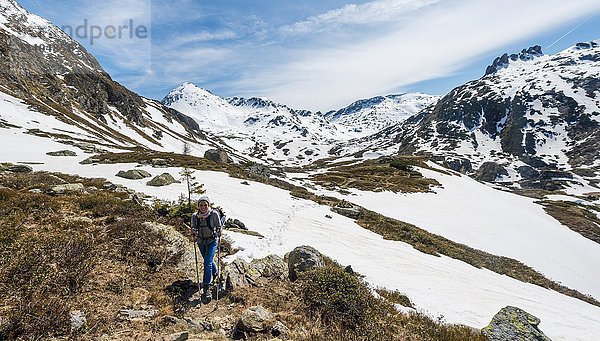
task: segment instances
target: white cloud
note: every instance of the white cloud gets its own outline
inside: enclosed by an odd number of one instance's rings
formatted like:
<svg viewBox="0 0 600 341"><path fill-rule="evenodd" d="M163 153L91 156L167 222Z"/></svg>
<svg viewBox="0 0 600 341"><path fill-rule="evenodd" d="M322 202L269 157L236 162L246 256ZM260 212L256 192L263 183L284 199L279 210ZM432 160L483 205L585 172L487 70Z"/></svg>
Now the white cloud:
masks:
<svg viewBox="0 0 600 341"><path fill-rule="evenodd" d="M193 43L232 39L236 38L237 36L235 32L229 30L225 31L221 30L216 32L202 31L195 33L191 34L187 34L181 35L174 39L172 45L178 46Z"/></svg>
<svg viewBox="0 0 600 341"><path fill-rule="evenodd" d="M394 25L395 29L384 34L365 31L354 36L354 42L341 48L334 44L315 46L309 44L298 46L284 54L285 58L259 70L251 69L233 85L232 91L240 94L266 96L294 107L323 110L341 107L356 99L390 92L402 86L452 73L473 58L520 40L525 39L599 10L600 2L593 0L531 0L526 2L519 0L457 1L448 0L423 10L404 13L402 25ZM295 32L307 32L337 22L356 23L376 12L373 6L388 2L377 1L366 5L346 7L289 27L295 27ZM319 42L325 40L328 34L335 37L336 31L318 36ZM403 1L411 4L424 3L417 1ZM385 16L375 16L375 20L382 20ZM362 7L368 12L359 12Z"/></svg>
<svg viewBox="0 0 600 341"><path fill-rule="evenodd" d="M281 27L282 34L303 34L312 33L338 27L342 25L371 25L386 22L397 21L404 15L415 11L419 9L438 2L442 0L379 0L360 4L348 4L340 8L332 10L316 16L313 16L305 20Z"/></svg>

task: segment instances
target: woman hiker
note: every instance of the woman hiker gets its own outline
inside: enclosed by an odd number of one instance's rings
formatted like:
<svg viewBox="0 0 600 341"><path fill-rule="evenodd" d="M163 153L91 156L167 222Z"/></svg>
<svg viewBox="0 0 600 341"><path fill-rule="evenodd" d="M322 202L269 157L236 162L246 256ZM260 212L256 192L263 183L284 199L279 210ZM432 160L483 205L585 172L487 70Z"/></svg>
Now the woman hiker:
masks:
<svg viewBox="0 0 600 341"><path fill-rule="evenodd" d="M203 301L208 301L212 300L212 295L210 289L210 285L214 277L217 278L218 274L217 266L214 261L214 257L217 249L218 240L221 236L221 232L222 226L220 217L218 211L211 208L210 202L208 196L201 196L198 201L198 208L197 212L193 213L191 219L191 227L193 232L201 254L203 258L203 265L204 269L203 278L203 292L202 297Z"/></svg>

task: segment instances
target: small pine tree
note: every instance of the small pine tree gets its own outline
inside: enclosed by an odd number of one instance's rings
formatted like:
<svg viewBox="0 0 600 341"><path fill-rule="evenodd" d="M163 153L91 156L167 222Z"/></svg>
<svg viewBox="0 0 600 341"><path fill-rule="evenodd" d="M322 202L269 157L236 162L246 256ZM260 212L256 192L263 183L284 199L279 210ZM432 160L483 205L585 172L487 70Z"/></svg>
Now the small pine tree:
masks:
<svg viewBox="0 0 600 341"><path fill-rule="evenodd" d="M180 174L184 179L187 186L187 197L188 209L192 210L191 198L192 194L201 194L205 193L205 191L202 184L197 182L193 174L193 170L186 166L185 165ZM188 143L184 143L183 152L184 155L190 155L191 149Z"/></svg>

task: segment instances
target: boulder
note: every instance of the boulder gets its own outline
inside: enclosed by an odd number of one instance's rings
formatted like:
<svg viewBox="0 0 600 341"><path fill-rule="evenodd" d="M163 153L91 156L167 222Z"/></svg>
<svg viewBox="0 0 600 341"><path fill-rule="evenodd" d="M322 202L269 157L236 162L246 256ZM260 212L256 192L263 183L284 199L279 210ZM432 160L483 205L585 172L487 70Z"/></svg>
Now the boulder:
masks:
<svg viewBox="0 0 600 341"><path fill-rule="evenodd" d="M462 158L448 158L443 161L443 165L447 168L459 172L463 174L466 174L472 171L472 165L470 161L470 160Z"/></svg>
<svg viewBox="0 0 600 341"><path fill-rule="evenodd" d="M357 219L361 217L362 213L359 207L347 201L343 200L342 199L335 207L331 208L331 210L339 214L347 217L353 219Z"/></svg>
<svg viewBox="0 0 600 341"><path fill-rule="evenodd" d="M212 161L223 163L231 163L234 161L228 156L227 152L222 149L209 149L211 150L207 150L204 154L204 158L205 158Z"/></svg>
<svg viewBox="0 0 600 341"><path fill-rule="evenodd" d="M75 311L71 311L70 314L70 321L71 333L75 334L80 332L84 330L86 326L87 320L85 315L86 314L79 310Z"/></svg>
<svg viewBox="0 0 600 341"><path fill-rule="evenodd" d="M257 164L255 163L250 167L248 171L249 175L254 176L262 177L265 178L269 178L271 173L269 168L268 167L261 164Z"/></svg>
<svg viewBox="0 0 600 341"><path fill-rule="evenodd" d="M226 265L224 269L224 273L226 280L226 286L227 290L232 290L236 288L256 285L257 280L261 277L265 278L280 279L285 279L288 272L288 267L284 260L280 257L275 255L270 255L260 259L254 259L250 264L241 259L236 259L231 263Z"/></svg>
<svg viewBox="0 0 600 341"><path fill-rule="evenodd" d="M168 167L169 165L169 161L164 159L156 158L154 159L152 159L151 162L152 166L157 167Z"/></svg>
<svg viewBox="0 0 600 341"><path fill-rule="evenodd" d="M276 321L273 327L272 326L271 334L276 337L289 335L288 334L290 333L290 330L286 325L279 321Z"/></svg>
<svg viewBox="0 0 600 341"><path fill-rule="evenodd" d="M69 150L58 150L60 151L48 152L47 151L46 155L53 156L76 156L78 155L74 152Z"/></svg>
<svg viewBox="0 0 600 341"><path fill-rule="evenodd" d="M487 182L494 182L499 177L503 175L508 177L508 171L502 166L494 162L484 162L481 166L477 171L474 177L477 180Z"/></svg>
<svg viewBox="0 0 600 341"><path fill-rule="evenodd" d="M532 167L525 165L524 166L520 166L517 170L523 179L530 180L536 179L539 178L540 174L537 170Z"/></svg>
<svg viewBox="0 0 600 341"><path fill-rule="evenodd" d="M11 165L6 168L7 171L18 173L26 173L31 172L33 171L32 167L25 165Z"/></svg>
<svg viewBox="0 0 600 341"><path fill-rule="evenodd" d="M170 334L162 338L165 341L185 341L189 339L189 333L188 331L184 331L182 332L178 332Z"/></svg>
<svg viewBox="0 0 600 341"><path fill-rule="evenodd" d="M238 323L238 329L249 332L263 332L271 328L272 324L272 314L260 305L251 307L243 312L239 322Z"/></svg>
<svg viewBox="0 0 600 341"><path fill-rule="evenodd" d="M104 153L108 151L103 149L102 149L91 143L85 142L77 142L72 145L84 151L84 153Z"/></svg>
<svg viewBox="0 0 600 341"><path fill-rule="evenodd" d="M154 309L138 309L140 310L132 309L121 309L119 312L118 317L120 320L124 320L128 321L144 319L150 319L154 317L158 314L158 310Z"/></svg>
<svg viewBox="0 0 600 341"><path fill-rule="evenodd" d="M482 333L491 341L520 340L529 341L551 341L538 327L540 319L519 308L511 306L507 306L499 311L492 319L489 325L482 329Z"/></svg>
<svg viewBox="0 0 600 341"><path fill-rule="evenodd" d="M142 170L129 170L127 171L119 171L116 175L116 176L132 180L138 180L146 178L151 176L151 174L146 171Z"/></svg>
<svg viewBox="0 0 600 341"><path fill-rule="evenodd" d="M71 184L65 184L54 186L50 189L50 193L53 194L60 194L73 193L77 192L78 193L82 193L85 191L85 187L80 183L75 183Z"/></svg>
<svg viewBox="0 0 600 341"><path fill-rule="evenodd" d="M257 259L253 260L250 264L250 268L254 271L258 272L261 277L275 279L280 279L282 280L286 278L288 271L288 267L284 260L280 257L276 255L269 255L261 259Z"/></svg>
<svg viewBox="0 0 600 341"><path fill-rule="evenodd" d="M324 266L324 258L322 254L318 251L312 247L308 246L299 246L290 252L287 258L289 278L292 280L296 280L298 278L298 274L305 271Z"/></svg>
<svg viewBox="0 0 600 341"><path fill-rule="evenodd" d="M149 186L155 186L157 187L162 186L166 186L175 183L179 183L168 173L164 173L155 177L146 184Z"/></svg>
<svg viewBox="0 0 600 341"><path fill-rule="evenodd" d="M248 230L244 223L237 219L227 219L226 224L225 222L224 228L228 229L232 228L235 229Z"/></svg>
<svg viewBox="0 0 600 341"><path fill-rule="evenodd" d="M555 170L542 170L540 176L541 179L545 180L566 179L573 179L573 174L569 172L565 171Z"/></svg>

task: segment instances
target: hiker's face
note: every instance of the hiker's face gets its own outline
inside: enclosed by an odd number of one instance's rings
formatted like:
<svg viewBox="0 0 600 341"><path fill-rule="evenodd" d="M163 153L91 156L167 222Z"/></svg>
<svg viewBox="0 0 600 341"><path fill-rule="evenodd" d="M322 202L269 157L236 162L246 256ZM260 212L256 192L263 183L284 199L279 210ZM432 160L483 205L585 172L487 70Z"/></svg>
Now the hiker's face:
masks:
<svg viewBox="0 0 600 341"><path fill-rule="evenodd" d="M202 201L198 203L198 208L201 213L206 213L208 211L209 205L207 202L203 201Z"/></svg>

